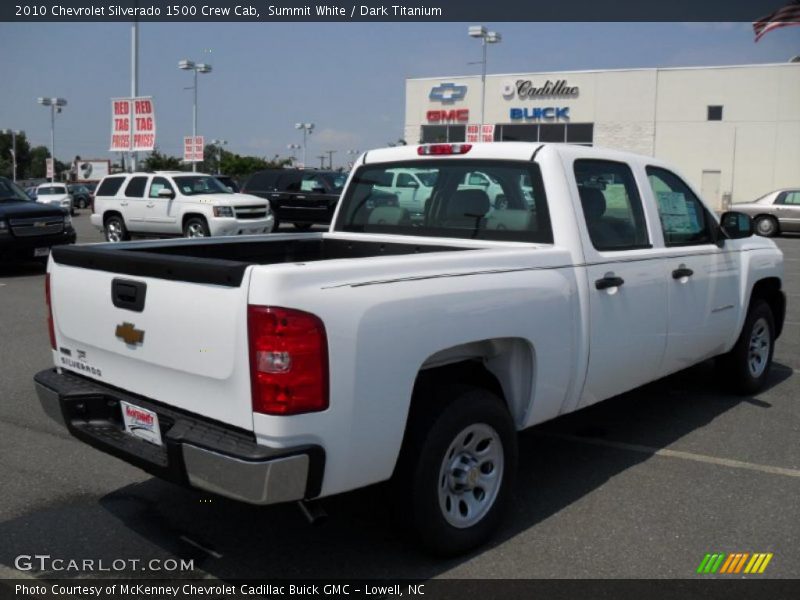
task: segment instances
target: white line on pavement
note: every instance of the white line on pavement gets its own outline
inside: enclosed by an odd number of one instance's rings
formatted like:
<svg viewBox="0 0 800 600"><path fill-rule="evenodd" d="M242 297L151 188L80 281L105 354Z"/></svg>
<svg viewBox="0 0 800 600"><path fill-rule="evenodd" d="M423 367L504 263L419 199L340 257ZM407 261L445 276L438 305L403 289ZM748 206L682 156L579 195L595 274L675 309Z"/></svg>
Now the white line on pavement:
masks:
<svg viewBox="0 0 800 600"><path fill-rule="evenodd" d="M546 432L536 432L540 435L582 443L647 454L681 459L735 468L800 478L800 470L795 469L763 465L687 452L607 440L583 437L574 435Z"/></svg>
<svg viewBox="0 0 800 600"><path fill-rule="evenodd" d="M180 539L189 544L201 550L215 558L219 559L222 558L222 554L208 548L191 539L184 535L180 535Z"/></svg>

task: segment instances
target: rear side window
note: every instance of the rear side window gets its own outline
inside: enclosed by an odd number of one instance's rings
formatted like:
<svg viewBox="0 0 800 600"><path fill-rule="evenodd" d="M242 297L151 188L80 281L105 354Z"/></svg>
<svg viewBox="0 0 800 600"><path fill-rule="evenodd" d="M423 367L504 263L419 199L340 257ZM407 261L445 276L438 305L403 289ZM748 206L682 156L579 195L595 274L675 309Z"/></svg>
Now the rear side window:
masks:
<svg viewBox="0 0 800 600"><path fill-rule="evenodd" d="M675 174L665 169L654 167L647 167L646 172L657 203L666 246L696 245L713 243L712 220L701 202L686 184Z"/></svg>
<svg viewBox="0 0 800 600"><path fill-rule="evenodd" d="M783 192L778 198L777 204L787 205L800 206L800 191L789 191L787 192Z"/></svg>
<svg viewBox="0 0 800 600"><path fill-rule="evenodd" d="M592 244L597 250L615 251L650 247L642 204L632 171L628 165L624 163L610 161L581 159L574 162L574 171L584 217Z"/></svg>
<svg viewBox="0 0 800 600"><path fill-rule="evenodd" d="M538 165L529 162L490 160L439 159L429 160L371 164L362 167L355 172L342 202L335 230L340 231L540 243L552 243L553 239L545 193ZM414 180L416 186L400 185ZM408 176L401 180L398 173Z"/></svg>
<svg viewBox="0 0 800 600"><path fill-rule="evenodd" d="M148 177L144 176L139 176L131 178L125 190L125 197L143 197Z"/></svg>
<svg viewBox="0 0 800 600"><path fill-rule="evenodd" d="M274 171L263 171L253 174L244 187L248 191L265 191L274 189L280 172Z"/></svg>
<svg viewBox="0 0 800 600"><path fill-rule="evenodd" d="M116 195L125 179L125 177L107 177L102 181L97 190L96 196L111 196Z"/></svg>

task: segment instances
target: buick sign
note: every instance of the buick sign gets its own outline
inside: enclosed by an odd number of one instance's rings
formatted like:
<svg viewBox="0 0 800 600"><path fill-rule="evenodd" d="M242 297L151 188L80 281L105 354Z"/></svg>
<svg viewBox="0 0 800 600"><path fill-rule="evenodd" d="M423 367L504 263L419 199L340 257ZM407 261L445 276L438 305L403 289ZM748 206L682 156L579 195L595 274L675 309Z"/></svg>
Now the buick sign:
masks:
<svg viewBox="0 0 800 600"><path fill-rule="evenodd" d="M510 120L569 120L569 107L545 107L543 108L538 107L534 108L510 108Z"/></svg>
<svg viewBox="0 0 800 600"><path fill-rule="evenodd" d="M444 103L452 103L461 100L465 97L467 90L467 85L457 85L453 83L443 83L433 88L432 88L429 94L429 99L433 101L438 101Z"/></svg>

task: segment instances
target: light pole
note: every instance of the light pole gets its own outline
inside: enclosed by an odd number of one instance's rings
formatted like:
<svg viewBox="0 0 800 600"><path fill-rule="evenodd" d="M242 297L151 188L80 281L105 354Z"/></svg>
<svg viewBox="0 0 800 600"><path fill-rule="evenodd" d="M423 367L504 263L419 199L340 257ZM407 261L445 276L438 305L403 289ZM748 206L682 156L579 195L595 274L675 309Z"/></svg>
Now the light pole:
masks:
<svg viewBox="0 0 800 600"><path fill-rule="evenodd" d="M310 135L313 131L314 127L314 123L296 123L295 128L303 131L303 166L306 167L307 149L307 135Z"/></svg>
<svg viewBox="0 0 800 600"><path fill-rule="evenodd" d="M195 140L197 133L197 115L198 111L197 107L198 85L197 73L210 73L212 70L212 65L205 63L196 63L190 60L185 59L178 62L178 68L182 70L189 70L193 71L194 77L194 82L192 87L186 89L193 89L193 111L192 140L192 146L194 149ZM197 161L192 161L192 171L196 172Z"/></svg>
<svg viewBox="0 0 800 600"><path fill-rule="evenodd" d="M336 150L325 150L324 152L328 154L329 158L329 170L333 170L332 158L333 154L337 152Z"/></svg>
<svg viewBox="0 0 800 600"><path fill-rule="evenodd" d="M482 25L468 27L468 32L469 36L475 38L480 38L482 47L482 59L481 63L482 67L481 82L482 86L481 93L481 110L480 131L479 140L482 141L483 135L483 127L485 119L485 85L487 61L487 44L492 44L499 43L503 37L498 33L493 31L489 31Z"/></svg>
<svg viewBox="0 0 800 600"><path fill-rule="evenodd" d="M3 135L10 135L12 140L12 146L11 150L12 158L12 179L15 183L17 180L17 163L16 140L17 136L22 135L24 132L20 130L4 129L0 131Z"/></svg>
<svg viewBox="0 0 800 600"><path fill-rule="evenodd" d="M217 148L217 173L221 175L222 146L229 144L228 141L223 139L215 139L210 142Z"/></svg>
<svg viewBox="0 0 800 600"><path fill-rule="evenodd" d="M293 163L296 162L296 158L295 151L298 150L302 149L302 145L292 143L287 145L287 149L288 149Z"/></svg>
<svg viewBox="0 0 800 600"><path fill-rule="evenodd" d="M348 161L349 168L351 169L354 164L356 159L360 155L361 151L357 149L348 149L346 152L349 156L350 157Z"/></svg>
<svg viewBox="0 0 800 600"><path fill-rule="evenodd" d="M50 107L51 117L51 155L53 162L53 175L50 179L52 184L55 178L55 116L56 112L60 113L63 107L67 105L67 99L56 97L49 98L45 97L39 97L37 101L39 105Z"/></svg>

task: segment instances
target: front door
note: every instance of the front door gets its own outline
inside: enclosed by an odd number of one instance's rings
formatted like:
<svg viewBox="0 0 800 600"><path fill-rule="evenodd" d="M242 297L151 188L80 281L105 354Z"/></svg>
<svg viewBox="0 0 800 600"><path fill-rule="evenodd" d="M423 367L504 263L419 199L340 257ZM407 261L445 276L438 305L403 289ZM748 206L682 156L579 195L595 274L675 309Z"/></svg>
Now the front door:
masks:
<svg viewBox="0 0 800 600"><path fill-rule="evenodd" d="M181 226L177 221L175 204L176 200L174 195L175 191L173 187L166 178L158 176L154 176L150 184L145 209L145 216L148 226L148 230L157 233L181 233ZM159 192L163 189L169 189L174 193L172 198L159 197Z"/></svg>

